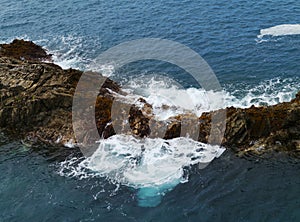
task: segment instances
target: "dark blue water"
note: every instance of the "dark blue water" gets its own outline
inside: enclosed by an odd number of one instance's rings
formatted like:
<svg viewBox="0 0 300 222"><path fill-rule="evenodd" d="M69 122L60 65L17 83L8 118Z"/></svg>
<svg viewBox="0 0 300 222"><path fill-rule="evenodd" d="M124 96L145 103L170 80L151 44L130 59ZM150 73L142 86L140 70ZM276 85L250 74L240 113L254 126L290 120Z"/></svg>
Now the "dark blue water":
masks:
<svg viewBox="0 0 300 222"><path fill-rule="evenodd" d="M62 1L14 1L0 0L0 42L8 42L17 37L31 40L45 47L55 55L55 61L63 66L85 69L89 63L101 53L110 48L123 42L147 37L168 39L184 44L199 53L209 64L215 72L224 90L234 97L231 104L245 106L256 103L255 98L260 97L264 103L270 104L291 99L300 88L300 35L266 36L258 40L259 30L283 24L300 24L300 2L295 0L287 1L270 0L253 2L240 0L229 1L154 1L150 2L142 1ZM142 208L137 205L136 191L124 186L119 187L102 178L87 178L81 180L77 177L59 176L59 164L67 155L61 155L61 151L57 150L46 153L40 149L27 148L16 141L12 141L2 136L0 150L0 206L1 220L8 221L173 221L295 221L300 220L300 209L299 196L300 192L299 163L287 157L281 156L274 160L240 159L227 152L203 170L189 169L189 183L180 184L164 196L160 205L154 208ZM132 64L118 71L125 78L142 73L169 73L180 81L190 83L181 70L159 63Z"/></svg>
<svg viewBox="0 0 300 222"><path fill-rule="evenodd" d="M203 170L190 168L190 178L188 183L180 184L174 189L163 197L160 205L153 208L145 208L137 206L137 192L124 186L116 186L99 177L82 179L63 177L57 174L58 168L57 159L58 151L46 156L38 152L24 147L19 142L6 142L1 147L0 165L1 175L0 192L1 221L134 221L298 221L300 217L299 209L300 205L299 198L300 193L299 162L278 154L275 161L251 158L251 161L238 158L227 152L219 159L213 162Z"/></svg>
<svg viewBox="0 0 300 222"><path fill-rule="evenodd" d="M51 50L59 50L63 51L62 47L76 47L69 57L78 56L84 60L92 59L109 48L125 41L148 37L157 38L163 38L177 41L190 47L204 57L216 73L221 82L233 82L250 81L255 83L278 76L291 77L299 76L298 70L300 57L299 52L299 36L286 36L282 38L278 38L259 44L255 40L261 29L283 24L297 24L300 20L300 1L279 1L275 0L254 2L237 0L230 3L226 1L169 1L165 2L157 1L148 2L144 1L116 1L112 2L92 0L87 2L77 1L41 1L37 3L33 1L2 1L0 16L1 41L7 41L16 37L24 37L41 43Z"/></svg>

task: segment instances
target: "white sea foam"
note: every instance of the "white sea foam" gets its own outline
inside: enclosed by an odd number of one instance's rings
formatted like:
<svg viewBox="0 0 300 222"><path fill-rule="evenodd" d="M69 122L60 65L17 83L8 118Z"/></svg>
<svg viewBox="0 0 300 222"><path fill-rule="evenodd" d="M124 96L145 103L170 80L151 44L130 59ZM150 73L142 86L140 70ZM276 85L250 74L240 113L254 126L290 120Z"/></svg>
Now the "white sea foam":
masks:
<svg viewBox="0 0 300 222"><path fill-rule="evenodd" d="M76 144L73 140L74 139L72 139L68 140L68 141L64 143L64 146L68 148L73 148L77 145Z"/></svg>
<svg viewBox="0 0 300 222"><path fill-rule="evenodd" d="M213 146L201 143L188 138L177 138L169 140L165 140L160 138L150 139L152 138L141 139L137 139L132 136L126 135L116 135L105 140L101 140L98 150L89 158L86 161L88 162L87 167L93 170L118 179L122 183L138 188L152 186L160 186L163 184L176 180L182 179L183 173L183 167L201 163L206 164L212 161L215 157L219 157L223 153L225 149L218 146Z"/></svg>
<svg viewBox="0 0 300 222"><path fill-rule="evenodd" d="M90 59L94 56L95 50L99 50L101 47L100 39L88 39L85 37L78 36L69 34L70 35L54 36L50 36L47 38L33 39L26 35L16 37L9 39L0 39L0 43L8 43L12 42L15 38L27 40L32 41L36 44L40 45L47 50L48 53L52 55L52 59L54 63L65 69L73 68L74 69L93 71L96 71L107 77L111 77L115 71L113 64L108 64L100 65L96 63L93 63L93 59Z"/></svg>
<svg viewBox="0 0 300 222"><path fill-rule="evenodd" d="M242 85L238 88L236 85L228 86L228 91L231 87L230 93L226 93L225 103L224 104L226 108L232 106L241 108L245 108L249 107L253 105L257 106L268 105L274 105L278 103L287 102L294 98L296 93L300 90L300 79L296 77L293 78L286 78L284 79L280 78L276 78L269 80L265 80L258 84L255 87L251 87L251 85Z"/></svg>
<svg viewBox="0 0 300 222"><path fill-rule="evenodd" d="M85 58L80 55L80 52L82 48L84 43L83 38L70 35L66 36L61 36L55 37L50 41L52 42L41 42L41 44L45 46L48 50L50 48L49 52L54 55L52 56L54 63L60 66L64 69L73 68L83 68L81 65L85 63L84 59Z"/></svg>
<svg viewBox="0 0 300 222"><path fill-rule="evenodd" d="M206 91L201 88L192 88L184 89L177 83L167 78L160 79L154 76L147 77L143 76L142 78L135 78L130 83L124 86L130 96L122 96L122 100L137 104L138 99L142 97L153 106L153 111L157 120L165 120L173 116L184 113L193 113L198 116L205 112L233 106L240 108L246 108L252 106L273 105L278 103L290 101L300 89L300 82L298 78L285 78L287 79L275 78L270 80L266 80L254 86L248 85L227 85L225 90L216 92L214 91Z"/></svg>
<svg viewBox="0 0 300 222"><path fill-rule="evenodd" d="M32 41L36 44L40 45L46 49L48 53L52 55L53 62L58 65L65 69L74 68L83 69L88 61L82 54L82 50L84 42L83 38L70 35L64 36L53 36L46 38L34 39L27 35L17 36L12 38L6 39L0 39L1 44L5 43L9 43L16 39L23 39L27 41Z"/></svg>
<svg viewBox="0 0 300 222"><path fill-rule="evenodd" d="M86 69L89 70L96 72L98 72L102 74L103 76L108 77L112 77L114 74L115 70L115 66L112 64L98 65L92 62L92 63L88 65Z"/></svg>
<svg viewBox="0 0 300 222"><path fill-rule="evenodd" d="M98 150L89 158L72 158L61 163L59 174L68 177L75 177L81 179L100 176L107 178L112 182L129 186L138 189L138 197L140 206L154 206L159 203L160 195L171 189L178 184L187 181L184 168L196 164L203 167L224 152L223 148L216 146L212 146L194 141L188 138L178 138L170 140L164 140L160 138L152 139L139 139L126 135L117 135L101 141ZM289 101L300 88L299 80L291 79L274 79L262 82L253 87L249 85L240 87L239 85L226 86L224 91L217 92L194 88L185 89L173 80L169 78L160 78L156 75L135 78L122 87L131 94L127 96L121 96L123 101L139 105L138 100L140 96L153 106L153 111L157 119L162 120L183 113L193 113L199 116L204 112L232 106L239 107L249 107L253 105L272 105L279 102ZM62 45L56 50L52 50L55 62L65 68L69 67L86 69L87 60L79 53L83 43L82 39L78 38L74 45L72 37L58 38L55 43L50 43L40 40L51 49L51 44ZM100 66L89 66L89 69L102 72L105 76L110 77L115 75L113 63Z"/></svg>
<svg viewBox="0 0 300 222"><path fill-rule="evenodd" d="M143 76L142 77L131 80L128 84L124 86L125 90L135 97L129 96L131 102L135 99L136 102L139 98L143 98L149 103L153 106L153 113L155 114L154 118L161 120L165 120L173 116L184 113L193 113L199 116L204 112L218 109L224 107L224 95L227 93L221 92L205 91L204 89L200 89L192 88L184 89L180 84L169 78L155 75Z"/></svg>
<svg viewBox="0 0 300 222"><path fill-rule="evenodd" d="M91 38L74 35L68 34L70 35L54 36L49 36L46 38L32 40L37 44L43 47L48 50L48 53L52 54L52 58L54 63L60 66L64 69L74 68L75 69L85 70L88 68L88 64L92 63L92 58L96 50L101 48L100 39L96 38Z"/></svg>
<svg viewBox="0 0 300 222"><path fill-rule="evenodd" d="M112 181L138 189L140 189L139 196L142 205L146 206L145 198L149 200L148 204L155 205L159 203L159 198L163 193L172 188L181 182L186 182L187 179L184 174L184 167L188 167L199 163L199 167L203 168L215 158L219 157L223 153L225 149L218 146L213 146L198 142L188 138L177 138L169 140L165 140L160 138L153 139L149 138L143 139L138 139L128 135L116 135L107 139L99 141L99 147L91 157L84 159L78 164L74 166L74 158L68 161L63 163L59 171L61 175L70 176L74 176L82 178L86 178L86 169L92 170L96 175L105 177Z"/></svg>
<svg viewBox="0 0 300 222"><path fill-rule="evenodd" d="M76 69L100 72L103 76L110 77L114 74L115 69L113 64L107 64L101 65L94 63L92 59L90 59L88 53L91 53L89 48L87 50L86 44L86 40L79 36L68 35L66 36L62 36L52 37L51 41L45 39L41 39L34 42L43 46L48 50L51 55L52 53L53 62L58 65L64 69L72 68ZM97 45L97 49L101 48L101 44L99 44L99 40L97 39L88 43L88 44Z"/></svg>
<svg viewBox="0 0 300 222"><path fill-rule="evenodd" d="M177 138L169 140L158 138L152 139L148 138L144 139L138 139L128 135L120 134L101 141L99 147L93 155L86 159L82 159L77 163L73 160L64 162L61 166L60 175L73 176L80 178L85 178L97 176L104 177L117 184L121 184L138 189L137 195L139 205L147 207L158 205L163 194L177 185L188 180L188 174L184 169L189 166L197 164L201 167L205 167L208 164L215 158L220 156L225 150L221 147L200 143L188 138ZM136 78L123 87L130 93L129 96L121 96L123 101L140 105L137 99L141 97L153 105L155 114L161 119L166 119L177 114L187 112L192 112L199 115L203 112L231 106L240 107L249 107L252 105L271 105L281 102L288 101L293 98L295 94L300 88L300 84L297 78L283 79L278 78L262 82L253 87L249 85L226 85L227 91L215 92L211 91L207 92L202 89L190 88L184 89L170 79L165 78L161 79L152 76L151 78ZM162 105L167 105L170 109L161 109Z"/></svg>
<svg viewBox="0 0 300 222"><path fill-rule="evenodd" d="M261 29L260 31L260 35L259 35L256 37L260 39L262 38L269 35L272 36L277 36L294 35L299 35L300 33L300 24L281 24L283 25L279 25L264 29Z"/></svg>

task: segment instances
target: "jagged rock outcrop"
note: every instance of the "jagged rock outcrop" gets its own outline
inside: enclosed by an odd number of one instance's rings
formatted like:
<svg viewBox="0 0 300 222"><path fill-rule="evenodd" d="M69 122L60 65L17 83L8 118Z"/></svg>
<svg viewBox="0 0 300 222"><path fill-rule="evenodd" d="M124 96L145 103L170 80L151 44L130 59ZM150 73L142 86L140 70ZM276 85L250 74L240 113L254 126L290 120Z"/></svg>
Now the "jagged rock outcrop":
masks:
<svg viewBox="0 0 300 222"><path fill-rule="evenodd" d="M251 152L259 154L269 151L285 151L298 155L300 151L300 92L292 101L271 106L257 107L253 106L247 109L236 108L232 107L203 114L199 117L192 114L184 114L173 117L165 121L157 121L152 111L152 106L143 99L139 98L139 105L127 103L124 99L126 93L122 91L119 85L111 80L101 76L99 78L105 78L105 82L102 86L95 101L95 119L99 136L106 138L120 132L135 135L141 137L162 137L168 139L188 134L201 142L214 142L208 138L212 132L212 116L217 116L222 113L226 114L226 128L221 141L222 145L240 154ZM51 62L51 55L47 54L45 50L31 42L16 39L13 43L0 45L0 127L9 133L34 141L63 144L70 140L75 141L72 122L72 103L74 93L82 72L74 69L64 70L58 66L44 61ZM95 138L90 135L90 131L95 127L93 121L86 121L88 118L83 118L74 125L82 128L82 137L86 144L93 143ZM216 135L223 130L216 128ZM115 105L118 109L111 109ZM218 118L215 125L218 126Z"/></svg>
<svg viewBox="0 0 300 222"><path fill-rule="evenodd" d="M37 140L48 143L58 143L63 144L70 140L75 140L72 128L72 103L73 97L77 83L82 75L82 71L72 69L64 70L60 67L52 63L44 63L39 60L50 59L45 50L31 42L20 40L16 40L11 44L0 45L0 127L10 134L19 135L30 140L36 141ZM108 79L103 86L114 90L118 90L120 86ZM20 56L23 59L15 59Z"/></svg>
<svg viewBox="0 0 300 222"><path fill-rule="evenodd" d="M76 83L81 76L81 72L76 70L63 70L59 67L55 65L30 61L23 61L12 58L4 57L0 57L0 77L1 81L0 86L0 126L13 133L30 135L43 141L52 141L60 137L71 137L72 133L71 114L70 110L72 106L72 95L75 89Z"/></svg>
<svg viewBox="0 0 300 222"><path fill-rule="evenodd" d="M8 44L1 44L0 47L0 57L9 57L18 59L22 60L39 61L51 61L51 55L46 52L42 47L37 45L30 41L21 40L15 39L12 43Z"/></svg>

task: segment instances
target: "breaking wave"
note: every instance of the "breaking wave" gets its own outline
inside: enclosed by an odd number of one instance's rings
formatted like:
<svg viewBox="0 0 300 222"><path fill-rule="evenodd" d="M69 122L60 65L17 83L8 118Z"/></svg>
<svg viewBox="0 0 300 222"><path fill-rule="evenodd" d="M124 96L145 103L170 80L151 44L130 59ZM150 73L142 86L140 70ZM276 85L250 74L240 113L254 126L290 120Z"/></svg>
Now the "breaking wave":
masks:
<svg viewBox="0 0 300 222"><path fill-rule="evenodd" d="M189 138L177 138L170 140L166 140L159 138L154 138L138 139L132 136L120 134L100 141L99 147L92 156L88 158L84 158L75 164L71 162L72 167L68 168L71 164L67 161L62 163L61 166L60 174L64 176L74 176L78 178L85 178L97 176L104 177L116 184L124 185L132 188L137 189L137 197L139 206L148 207L157 206L161 201L162 196L167 192L173 189L177 184L187 182L189 173L187 169L191 166L198 164L202 169L215 158L219 157L223 153L225 149L218 146L213 146L195 141ZM185 89L171 79L157 75L144 75L139 78L132 79L121 87L128 92L130 96L123 96L122 100L128 100L129 103L134 103L138 105L138 99L142 97L153 106L153 111L157 119L161 120L165 120L170 117L183 113L193 113L199 116L204 112L232 106L245 108L251 106L272 105L281 102L288 101L294 97L300 87L298 79L292 78L283 79L279 78L264 81L255 86L247 85L228 85L224 86L224 90L219 92L209 91L200 88L191 88Z"/></svg>
<svg viewBox="0 0 300 222"><path fill-rule="evenodd" d="M96 176L105 177L111 181L137 189L138 189L138 200L140 206L155 206L159 204L161 196L167 191L171 189L178 184L186 182L189 176L184 169L195 164L199 164L199 168L203 168L215 158L217 158L226 150L218 146L214 146L198 142L188 138L178 138L167 140L156 138L137 139L132 136L126 135L116 135L107 139L99 141L99 147L90 158L83 158L74 166L74 159L69 160L61 163L61 167L59 171L60 175L71 177L76 177L81 179Z"/></svg>
<svg viewBox="0 0 300 222"><path fill-rule="evenodd" d="M189 112L199 116L204 112L210 111L233 106L239 108L246 108L252 106L266 106L289 101L294 98L300 87L300 82L298 77L281 79L283 78L276 78L269 80L265 80L254 86L247 84L229 84L224 86L222 91L206 91L201 88L189 88L185 89L171 79L165 77L161 78L156 76L141 76L130 81L125 87L129 93L133 94L136 96L128 98L133 103L137 103L138 98L142 97L153 106L153 111L157 119L164 120L176 115ZM167 109L161 107L170 107Z"/></svg>
<svg viewBox="0 0 300 222"><path fill-rule="evenodd" d="M264 29L262 29L261 28L260 33L257 37L258 39L262 39L265 36L277 36L294 35L299 35L300 33L300 24L281 24L283 25L279 25Z"/></svg>
<svg viewBox="0 0 300 222"><path fill-rule="evenodd" d="M221 147L201 143L188 138L177 138L170 140L155 138L138 139L127 135L116 135L105 140L99 141L99 147L91 157L72 158L61 162L58 172L61 176L83 179L94 177L103 177L116 184L128 186L137 190L139 205L148 207L158 205L162 196L177 185L188 181L188 168L193 165L197 165L202 168L221 155L225 149ZM204 112L232 106L244 108L252 106L270 105L291 100L300 88L299 78L277 78L263 81L256 85L245 85L229 84L223 86L223 91L217 92L191 87L186 89L170 78L162 78L157 75L142 75L123 85L123 89L135 96L128 98L129 102L136 103L140 97L144 98L148 103L152 104L155 116L160 120L165 120L172 116L189 112L199 116ZM114 76L114 66L109 64L98 67L89 67L91 55L85 53L85 39L68 35L49 39L39 39L34 42L43 46L53 55L54 62L64 68L90 69L102 72L106 77ZM283 25L261 30L259 39L267 35L276 36L291 34L300 34L300 25ZM29 39L26 35L22 38ZM100 43L96 39L95 44ZM167 109L161 107L169 107Z"/></svg>

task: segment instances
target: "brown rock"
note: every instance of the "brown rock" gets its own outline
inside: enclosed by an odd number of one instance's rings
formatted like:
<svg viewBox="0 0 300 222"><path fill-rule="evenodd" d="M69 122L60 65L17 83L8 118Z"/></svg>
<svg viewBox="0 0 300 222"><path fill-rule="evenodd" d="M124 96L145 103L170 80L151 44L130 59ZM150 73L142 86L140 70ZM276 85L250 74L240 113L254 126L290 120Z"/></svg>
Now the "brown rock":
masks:
<svg viewBox="0 0 300 222"><path fill-rule="evenodd" d="M51 55L47 54L46 50L30 41L21 40L15 39L12 43L8 44L0 44L0 56L3 57L10 57L22 60L39 61L51 61Z"/></svg>
<svg viewBox="0 0 300 222"><path fill-rule="evenodd" d="M184 114L173 117L165 121L156 120L152 110L152 106L143 99L139 99L141 106L129 104L116 94L119 93L125 95L121 90L119 85L110 79L105 79L104 83L95 101L95 117L98 133L96 137L92 134L95 122L89 115L75 123L75 127L79 127L83 135L79 135L87 144L95 142L95 137L107 138L117 133L131 134L141 137L162 137L166 139L182 136L189 136L196 140L207 143L218 143L221 136L221 144L239 154L252 153L260 154L272 151L281 151L296 155L300 155L300 91L292 101L271 106L257 107L252 107L245 109L236 108L232 107L212 112L204 113L199 117L189 114ZM64 70L53 64L40 62L41 60L50 59L45 50L31 42L16 40L11 44L2 44L0 52L0 127L14 135L18 134L22 136L48 143L64 143L71 139L75 140L73 131L72 118L72 106L74 91L83 72L72 69ZM222 136L222 113L226 113L226 130ZM87 94L81 95L88 100L95 100ZM80 110L81 113L91 113L90 110ZM163 109L171 108L164 105ZM212 128L212 118L215 122Z"/></svg>

